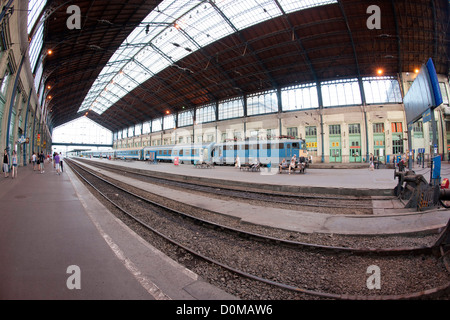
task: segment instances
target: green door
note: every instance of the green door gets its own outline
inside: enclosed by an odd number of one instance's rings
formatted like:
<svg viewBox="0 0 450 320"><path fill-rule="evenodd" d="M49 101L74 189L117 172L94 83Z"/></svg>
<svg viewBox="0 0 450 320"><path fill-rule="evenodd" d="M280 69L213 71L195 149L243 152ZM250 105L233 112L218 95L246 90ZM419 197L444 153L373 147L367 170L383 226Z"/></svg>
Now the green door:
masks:
<svg viewBox="0 0 450 320"><path fill-rule="evenodd" d="M350 153L349 162L352 163L356 163L361 162L362 157L361 156L361 140L360 136L358 136L354 137L350 136Z"/></svg>
<svg viewBox="0 0 450 320"><path fill-rule="evenodd" d="M334 137L330 136L330 151L329 162L333 162L335 163L340 162L338 163L342 162L342 156L341 147L340 136L336 136Z"/></svg>
<svg viewBox="0 0 450 320"><path fill-rule="evenodd" d="M377 133L379 134L374 134L374 156L376 156L379 162L384 163L386 158L384 157L386 156L385 149L385 137L384 133Z"/></svg>

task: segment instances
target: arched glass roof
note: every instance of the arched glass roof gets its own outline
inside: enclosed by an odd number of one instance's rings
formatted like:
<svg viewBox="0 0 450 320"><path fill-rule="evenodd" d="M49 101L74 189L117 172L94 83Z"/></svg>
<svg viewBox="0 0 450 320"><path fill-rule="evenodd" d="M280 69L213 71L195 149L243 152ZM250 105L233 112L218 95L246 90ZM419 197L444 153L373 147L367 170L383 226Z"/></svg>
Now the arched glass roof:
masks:
<svg viewBox="0 0 450 320"><path fill-rule="evenodd" d="M165 0L143 20L135 30L131 33L114 54L98 76L85 98L78 111L83 112L90 110L101 114L127 94L141 84L169 66L177 67L177 61L205 46L222 38L256 24L279 16L288 13L337 2L336 0L222 0L210 1L188 0Z"/></svg>

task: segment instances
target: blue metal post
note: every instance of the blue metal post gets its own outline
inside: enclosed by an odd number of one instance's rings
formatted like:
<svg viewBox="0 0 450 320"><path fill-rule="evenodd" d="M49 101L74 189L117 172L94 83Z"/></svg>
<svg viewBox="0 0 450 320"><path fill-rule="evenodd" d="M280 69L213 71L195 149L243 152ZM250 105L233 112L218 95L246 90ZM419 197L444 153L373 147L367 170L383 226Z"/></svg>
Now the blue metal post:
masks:
<svg viewBox="0 0 450 320"><path fill-rule="evenodd" d="M25 138L27 135L27 131L28 117L30 105L32 90L32 88L30 88L30 90L28 98L27 108L25 122L24 130ZM23 143L23 165L26 166L27 166L26 155L26 143Z"/></svg>
<svg viewBox="0 0 450 320"><path fill-rule="evenodd" d="M22 56L20 64L16 74L14 85L11 98L10 99L10 105L9 109L7 126L6 141L6 147L8 154L10 151L9 141L10 137L10 126L12 111L14 107L14 100L15 100L18 83L20 76L20 74L26 54L24 53Z"/></svg>

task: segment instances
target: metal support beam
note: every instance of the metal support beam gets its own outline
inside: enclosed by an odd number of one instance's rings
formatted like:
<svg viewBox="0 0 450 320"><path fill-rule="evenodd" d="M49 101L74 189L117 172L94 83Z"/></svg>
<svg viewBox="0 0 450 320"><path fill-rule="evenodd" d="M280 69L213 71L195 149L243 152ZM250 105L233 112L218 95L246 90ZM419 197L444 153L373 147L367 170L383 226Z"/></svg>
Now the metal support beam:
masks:
<svg viewBox="0 0 450 320"><path fill-rule="evenodd" d="M12 113L13 107L14 109L14 104L16 96L17 89L20 77L21 70L26 56L26 52L22 54L22 56L21 61L19 65L18 69L16 73L12 95L10 99L10 104L9 108L7 125L6 140L6 148L8 153L10 152L10 148L9 143L11 131L10 133L10 125Z"/></svg>

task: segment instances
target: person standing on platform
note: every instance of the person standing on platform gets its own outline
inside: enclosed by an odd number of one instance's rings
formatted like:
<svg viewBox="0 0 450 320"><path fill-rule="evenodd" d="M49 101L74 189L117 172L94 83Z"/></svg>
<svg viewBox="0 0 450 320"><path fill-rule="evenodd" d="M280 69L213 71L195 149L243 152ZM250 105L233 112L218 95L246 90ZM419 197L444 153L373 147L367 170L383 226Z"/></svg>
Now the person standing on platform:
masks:
<svg viewBox="0 0 450 320"><path fill-rule="evenodd" d="M60 171L63 172L63 161L62 152L60 155Z"/></svg>
<svg viewBox="0 0 450 320"><path fill-rule="evenodd" d="M240 168L241 165L239 156L236 156L235 166L236 168Z"/></svg>
<svg viewBox="0 0 450 320"><path fill-rule="evenodd" d="M56 170L56 172L59 176L60 174L60 158L58 154L58 153L55 152L54 155L54 166Z"/></svg>
<svg viewBox="0 0 450 320"><path fill-rule="evenodd" d="M33 152L32 159L33 167L33 171L37 170L36 169L36 167L37 157L35 152Z"/></svg>
<svg viewBox="0 0 450 320"><path fill-rule="evenodd" d="M14 150L13 149L12 158L12 166L11 175L13 180L16 176L17 178L17 166L18 164L16 151Z"/></svg>
<svg viewBox="0 0 450 320"><path fill-rule="evenodd" d="M9 177L9 158L8 153L6 148L4 151L3 165L3 169L5 176L5 178Z"/></svg>
<svg viewBox="0 0 450 320"><path fill-rule="evenodd" d="M374 169L374 158L372 153L370 153L369 160L369 170L373 171Z"/></svg>
<svg viewBox="0 0 450 320"><path fill-rule="evenodd" d="M39 155L40 168L40 172L43 173L45 172L44 168L44 164L45 158L43 151L41 151L41 153Z"/></svg>

